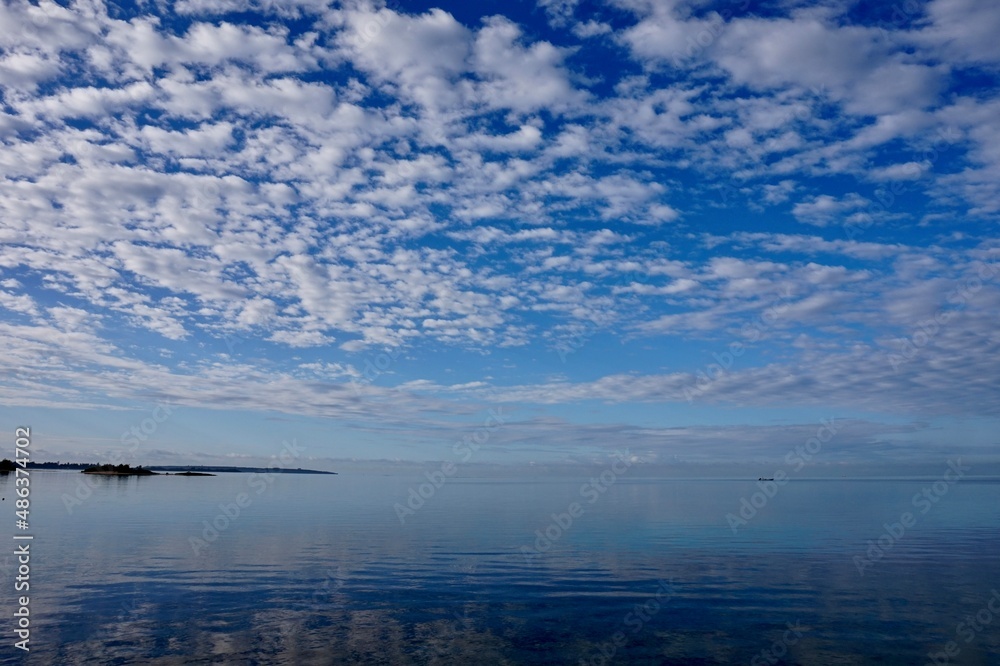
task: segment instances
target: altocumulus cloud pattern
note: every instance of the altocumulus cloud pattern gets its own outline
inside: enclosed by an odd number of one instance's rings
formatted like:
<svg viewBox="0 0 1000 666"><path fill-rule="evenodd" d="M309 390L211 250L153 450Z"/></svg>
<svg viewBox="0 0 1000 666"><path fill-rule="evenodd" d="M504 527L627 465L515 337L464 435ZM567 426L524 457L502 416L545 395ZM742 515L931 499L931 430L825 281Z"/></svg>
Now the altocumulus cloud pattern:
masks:
<svg viewBox="0 0 1000 666"><path fill-rule="evenodd" d="M885 456L906 442L937 450L926 432L951 419L976 416L995 429L1000 361L999 123L1000 5L990 0L877 3L731 3L630 0L431 4L220 1L127 4L40 1L0 5L0 368L4 404L42 409L119 408L152 398L183 406L339 418L420 443L457 419L474 429L484 405L510 405L517 416L490 443L511 453L544 440L552 455L584 456L626 446L651 461L677 454L712 459L726 445L728 424L712 406L741 410L747 455L783 453L815 432L820 405L852 432L830 456ZM583 416L595 403L631 404L637 412ZM699 423L667 424L661 419L695 407Z"/></svg>

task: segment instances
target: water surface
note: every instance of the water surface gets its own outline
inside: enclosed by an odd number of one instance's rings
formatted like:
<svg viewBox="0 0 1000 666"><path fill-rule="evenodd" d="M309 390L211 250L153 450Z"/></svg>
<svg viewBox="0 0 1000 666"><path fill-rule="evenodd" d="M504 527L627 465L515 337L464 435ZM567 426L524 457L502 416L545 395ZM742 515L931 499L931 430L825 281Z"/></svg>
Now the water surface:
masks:
<svg viewBox="0 0 1000 666"><path fill-rule="evenodd" d="M93 478L89 496L79 473L32 471L31 655L4 646L4 663L115 664L273 663L476 664L922 664L953 640L959 649L955 664L1000 664L1000 614L972 634L958 624L988 607L992 591L1000 589L1000 483L969 480L954 484L923 514L913 499L934 480L793 480L734 531L726 520L759 490L753 481L619 478L592 502L586 479L450 479L401 523L396 508L421 481L420 475L256 476L224 473L214 477ZM885 534L908 511L916 523L891 538ZM13 476L0 480L0 490L12 515ZM887 548L876 562L865 553L881 536ZM9 568L0 573L7 596L12 587Z"/></svg>

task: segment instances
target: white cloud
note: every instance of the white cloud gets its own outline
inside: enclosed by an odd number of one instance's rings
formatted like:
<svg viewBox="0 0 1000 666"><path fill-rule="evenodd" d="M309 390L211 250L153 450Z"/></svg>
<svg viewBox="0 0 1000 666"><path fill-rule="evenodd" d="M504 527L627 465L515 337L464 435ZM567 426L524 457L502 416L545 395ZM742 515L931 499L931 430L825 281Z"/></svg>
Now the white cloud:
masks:
<svg viewBox="0 0 1000 666"><path fill-rule="evenodd" d="M792 213L799 221L819 227L845 223L849 219L849 215L866 207L872 202L857 194L853 193L840 198L825 194L816 196L809 200L798 202L793 208Z"/></svg>
<svg viewBox="0 0 1000 666"><path fill-rule="evenodd" d="M378 79L398 85L402 94L429 109L448 108L461 104L468 89L457 84L458 75L467 70L471 49L472 33L444 10L434 9L421 16L412 17L399 14L389 9L383 9L377 12L346 11L344 15L346 30L339 35L348 56L360 67Z"/></svg>
<svg viewBox="0 0 1000 666"><path fill-rule="evenodd" d="M613 29L609 24L591 19L585 22L574 24L572 28L573 34L582 39L587 39L612 33Z"/></svg>
<svg viewBox="0 0 1000 666"><path fill-rule="evenodd" d="M190 403L359 419L386 415L343 385L352 370L346 355L385 349L449 350L435 376L463 365L468 352L490 359L467 372L486 374L568 342L582 351L590 338L641 342L644 375L615 374L593 381L592 356L558 368L575 379L533 381L510 391L518 399L565 402L581 399L681 400L692 366L656 370L650 359L679 336L702 346L735 335L776 300L786 304L781 318L760 338L762 363L739 368L704 392L705 399L748 405L823 400L854 406L872 398L861 379L895 391L891 409L921 409L930 399L916 387L943 385L942 411L988 408L986 381L972 387L968 409L958 387L975 379L967 341L992 351L997 340L987 324L996 296L992 285L900 375L877 366L914 320L933 314L972 259L978 232L970 219L996 216L1000 170L997 99L990 90L950 78L953 67L972 67L970 82L992 76L993 49L981 43L994 12L988 4L938 0L904 30L852 25L832 6L761 18L706 12L704 4L620 0L581 23L574 2L544 2L551 25L520 25L500 15L465 24L440 8L417 14L366 4L197 1L180 7L190 18L179 31L144 7L128 22L108 17L103 6L9 3L0 8L0 78L6 103L0 114L0 302L7 367L34 368L35 389L25 380L2 390L9 404L113 405L136 397L134 386L158 386ZM444 382L437 376L397 389L364 385L363 396L411 410L454 408L415 391L475 396L483 387L476 377ZM929 228L880 226L864 238L842 237L840 224L922 218ZM903 180L914 197L900 197L891 215L872 212L882 184ZM617 38L637 62L613 59L614 39L587 41L631 20ZM153 364L119 341L131 336L166 360ZM815 234L774 233L791 219L815 226ZM253 340L242 357L231 338ZM933 226L944 218L960 235ZM239 11L260 12L251 26ZM548 373L543 359L530 372Z"/></svg>
<svg viewBox="0 0 1000 666"><path fill-rule="evenodd" d="M704 18L695 19L682 15L678 10L681 4L676 0L661 3L649 3L649 7L642 7L639 12L647 15L635 25L623 32L620 37L621 41L628 46L636 57L645 61L669 63L675 67L682 67L685 62L702 54L706 47L713 43L725 28L723 17L714 11Z"/></svg>
<svg viewBox="0 0 1000 666"><path fill-rule="evenodd" d="M33 299L28 294L15 294L5 291L0 291L0 306L11 311L31 315L38 315L38 309Z"/></svg>
<svg viewBox="0 0 1000 666"><path fill-rule="evenodd" d="M543 107L551 111L564 110L583 101L587 96L573 87L563 66L566 50L557 48L548 42L539 41L527 46L521 44L522 32L517 25L503 17L490 17L476 36L472 59L474 70L484 81L480 94L484 102L492 108L509 108L523 112L530 112Z"/></svg>
<svg viewBox="0 0 1000 666"><path fill-rule="evenodd" d="M283 343L293 347L308 347L325 346L333 343L335 339L324 335L318 331L294 331L285 330L274 332L268 339L273 342Z"/></svg>
<svg viewBox="0 0 1000 666"><path fill-rule="evenodd" d="M538 0L538 6L542 8L546 13L552 26L562 27L572 20L575 11L579 3L579 0Z"/></svg>
<svg viewBox="0 0 1000 666"><path fill-rule="evenodd" d="M506 135L498 135L483 133L476 135L471 135L466 138L457 140L455 144L461 147L469 147L475 149L499 152L511 152L528 151L538 147L542 142L542 132L536 126L524 124L517 131Z"/></svg>
<svg viewBox="0 0 1000 666"><path fill-rule="evenodd" d="M848 112L862 114L883 114L914 107L925 107L933 102L942 83L944 70L908 61L905 56L888 52L877 28L831 25L817 18L802 17L787 19L735 19L727 27L712 50L712 58L738 82L762 89L792 86L824 93L843 103Z"/></svg>
<svg viewBox="0 0 1000 666"><path fill-rule="evenodd" d="M926 6L926 15L930 23L911 35L916 42L942 49L947 57L965 62L995 66L1000 64L1000 46L996 39L996 31L1000 24L1000 6L990 0L934 0Z"/></svg>
<svg viewBox="0 0 1000 666"><path fill-rule="evenodd" d="M925 160L920 162L911 161L909 162L889 165L873 169L868 176L873 180L878 181L903 181L918 180L923 177L932 166L930 161Z"/></svg>
<svg viewBox="0 0 1000 666"><path fill-rule="evenodd" d="M59 62L47 54L36 52L12 52L0 58L0 84L8 88L19 88L33 90L41 83L55 77L61 69Z"/></svg>

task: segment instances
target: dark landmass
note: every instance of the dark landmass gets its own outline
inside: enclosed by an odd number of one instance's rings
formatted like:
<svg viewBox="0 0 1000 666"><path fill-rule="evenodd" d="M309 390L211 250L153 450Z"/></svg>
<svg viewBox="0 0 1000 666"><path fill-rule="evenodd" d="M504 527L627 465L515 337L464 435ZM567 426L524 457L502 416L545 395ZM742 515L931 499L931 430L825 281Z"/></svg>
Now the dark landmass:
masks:
<svg viewBox="0 0 1000 666"><path fill-rule="evenodd" d="M114 465L107 464L88 467L82 472L88 474L127 476L142 476L157 475L159 474L141 466L134 468L126 464Z"/></svg>
<svg viewBox="0 0 1000 666"><path fill-rule="evenodd" d="M64 469L68 470L77 469L84 469L98 465L95 463L75 463L45 462L41 463L35 462L28 462L28 468L35 469Z"/></svg>
<svg viewBox="0 0 1000 666"><path fill-rule="evenodd" d="M0 473L7 473L13 471L17 469L17 465L12 461L5 458L0 463Z"/></svg>
<svg viewBox="0 0 1000 666"><path fill-rule="evenodd" d="M161 466L153 465L152 469L168 472L200 472L210 476L217 472L238 473L276 473L299 474L338 474L335 472L331 472L298 468L294 469L282 468L241 467L229 466L194 466L190 465L172 466ZM29 469L80 470L86 470L93 467L100 467L95 463L29 462L27 466ZM17 466L8 460L11 466L8 471L12 470ZM0 472L5 468L0 467Z"/></svg>
<svg viewBox="0 0 1000 666"><path fill-rule="evenodd" d="M113 475L118 476L138 476L161 475L194 476L215 476L215 474L205 472L188 470L172 474L169 472L163 473L159 472L155 472L147 468L140 466L133 468L126 464L114 465L107 464L91 466L82 471L86 474Z"/></svg>
<svg viewBox="0 0 1000 666"><path fill-rule="evenodd" d="M270 473L299 474L313 474L334 475L338 473L325 471L296 468L296 469L275 467L270 468L260 467L211 466L162 466L156 465L154 469L165 471L186 471L236 473Z"/></svg>

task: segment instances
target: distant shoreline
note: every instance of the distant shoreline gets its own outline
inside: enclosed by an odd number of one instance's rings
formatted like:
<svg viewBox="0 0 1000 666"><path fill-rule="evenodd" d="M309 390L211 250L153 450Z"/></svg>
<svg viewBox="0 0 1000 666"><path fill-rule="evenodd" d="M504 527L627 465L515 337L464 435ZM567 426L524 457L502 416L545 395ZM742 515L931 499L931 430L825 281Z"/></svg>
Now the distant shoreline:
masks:
<svg viewBox="0 0 1000 666"><path fill-rule="evenodd" d="M127 464L120 464L116 465L110 464L93 465L83 470L83 474L97 475L120 476L145 476L158 475L158 473L142 466L133 467Z"/></svg>
<svg viewBox="0 0 1000 666"><path fill-rule="evenodd" d="M219 466L152 466L151 469L170 471L220 472L229 473L272 473L305 474L336 475L339 473L335 472L299 468L265 467L241 467Z"/></svg>
<svg viewBox="0 0 1000 666"><path fill-rule="evenodd" d="M193 472L184 476L207 475L214 475L218 473L272 473L337 475L337 472L297 468L293 469L278 467L244 467L200 465L170 465L160 466L155 465L141 468L150 472L143 471L141 475L176 475L188 472ZM38 470L84 470L95 467L102 467L96 463L28 462L27 468ZM88 473L107 475L134 475L134 472L119 473L111 471L90 472Z"/></svg>
<svg viewBox="0 0 1000 666"><path fill-rule="evenodd" d="M116 470L94 469L89 468L82 471L83 474L114 476L144 476L163 475L167 476L171 475L178 476L217 476L215 474L197 471L188 471L172 473L168 472L164 473L152 471L145 468L139 468L120 471Z"/></svg>

